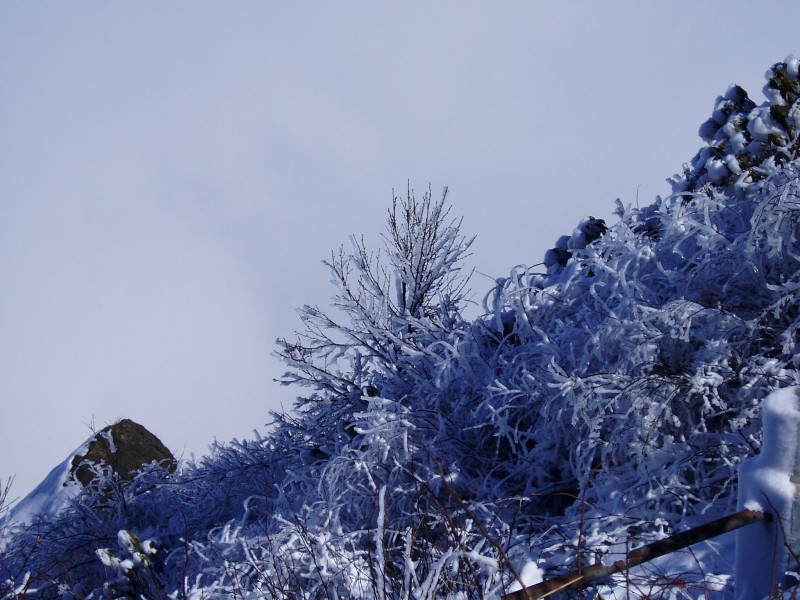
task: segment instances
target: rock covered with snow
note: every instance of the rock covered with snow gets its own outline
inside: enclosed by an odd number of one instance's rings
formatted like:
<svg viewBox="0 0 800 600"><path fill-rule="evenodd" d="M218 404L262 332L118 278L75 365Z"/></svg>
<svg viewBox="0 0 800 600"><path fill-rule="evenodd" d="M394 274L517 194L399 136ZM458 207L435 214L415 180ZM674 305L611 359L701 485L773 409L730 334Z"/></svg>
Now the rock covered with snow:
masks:
<svg viewBox="0 0 800 600"><path fill-rule="evenodd" d="M115 474L123 480L128 480L145 465L155 463L167 470L174 471L177 465L175 457L157 437L143 426L129 419L124 419L106 427L90 437L68 456L66 460L53 469L43 481L27 496L11 507L2 524L19 526L31 523L38 519L55 517L61 510L101 473Z"/></svg>
<svg viewBox="0 0 800 600"><path fill-rule="evenodd" d="M70 474L83 485L87 485L95 476L96 467L105 465L123 479L130 479L134 473L144 465L154 462L174 472L177 460L160 439L143 426L129 419L123 419L106 427L90 438L85 445L85 452L75 454L71 461Z"/></svg>

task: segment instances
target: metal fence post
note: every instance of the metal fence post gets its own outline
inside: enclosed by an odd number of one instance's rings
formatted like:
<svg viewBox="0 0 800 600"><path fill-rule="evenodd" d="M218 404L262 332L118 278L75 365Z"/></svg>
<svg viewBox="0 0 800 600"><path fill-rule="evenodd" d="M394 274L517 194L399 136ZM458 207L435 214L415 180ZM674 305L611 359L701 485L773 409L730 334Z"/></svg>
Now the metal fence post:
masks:
<svg viewBox="0 0 800 600"><path fill-rule="evenodd" d="M791 522L789 525L787 533L788 538L787 543L788 554L787 565L787 569L796 572L800 571L800 541L800 429L795 440L794 464L790 480L794 486L794 499L792 506L790 518ZM800 410L800 387L794 389L797 397L796 404L797 409Z"/></svg>
<svg viewBox="0 0 800 600"><path fill-rule="evenodd" d="M763 402L763 434L761 451L757 456L743 461L739 469L739 490L738 505L740 509L760 510L770 513L775 517L737 531L735 565L735 599L740 600L760 600L773 595L779 586L784 586L787 570L797 571L800 566L796 561L800 548L800 497L798 493L800 480L800 388L793 387L779 390L769 395Z"/></svg>

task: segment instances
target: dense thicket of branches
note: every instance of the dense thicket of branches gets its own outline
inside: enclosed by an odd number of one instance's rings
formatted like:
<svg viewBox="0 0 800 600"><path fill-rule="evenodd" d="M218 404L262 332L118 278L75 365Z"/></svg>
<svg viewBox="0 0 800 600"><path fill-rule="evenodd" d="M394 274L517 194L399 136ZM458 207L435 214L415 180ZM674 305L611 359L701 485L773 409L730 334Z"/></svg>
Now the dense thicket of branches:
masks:
<svg viewBox="0 0 800 600"><path fill-rule="evenodd" d="M552 571L624 547L631 535L644 539L734 508L737 464L759 448L759 400L775 388L798 383L798 343L800 324L800 122L798 60L788 59L767 72L766 102L758 106L736 85L717 100L711 119L700 128L706 145L673 181L674 193L643 208L618 206L618 224L587 218L548 253L542 266L517 266L485 296L483 316L471 321L463 317L468 275L462 269L471 245L445 201L409 194L392 202L382 252L373 254L359 237L326 261L337 291L331 312L307 305L300 311L304 329L292 340L279 340L278 351L289 369L283 383L304 385L307 392L290 415L275 415L276 427L267 437L215 446L211 455L173 475L149 470L129 485L102 478L55 518L6 533L0 590L37 589L41 596L126 597L435 598L491 598L502 594L531 560ZM699 579L725 581L725 568L699 557ZM690 583L669 589L667 597L693 597Z"/></svg>

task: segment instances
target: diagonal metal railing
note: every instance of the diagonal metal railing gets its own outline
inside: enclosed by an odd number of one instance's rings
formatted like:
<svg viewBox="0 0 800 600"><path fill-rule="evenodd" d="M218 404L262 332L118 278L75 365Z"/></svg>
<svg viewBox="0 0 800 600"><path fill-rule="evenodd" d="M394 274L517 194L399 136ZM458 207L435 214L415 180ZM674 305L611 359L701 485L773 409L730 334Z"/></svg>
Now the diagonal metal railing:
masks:
<svg viewBox="0 0 800 600"><path fill-rule="evenodd" d="M688 547L695 544L761 521L772 519L772 514L754 510L743 510L630 551L625 560L620 560L608 565L596 563L577 570L504 595L502 600L537 600L548 597L560 592L584 586L592 582L602 579L665 555Z"/></svg>

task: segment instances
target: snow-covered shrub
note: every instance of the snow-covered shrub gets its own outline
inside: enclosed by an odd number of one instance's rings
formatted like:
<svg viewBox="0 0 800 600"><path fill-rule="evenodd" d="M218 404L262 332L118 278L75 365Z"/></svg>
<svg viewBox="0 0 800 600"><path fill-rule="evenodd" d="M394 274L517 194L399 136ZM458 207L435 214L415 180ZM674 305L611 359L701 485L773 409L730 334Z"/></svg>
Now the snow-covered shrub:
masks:
<svg viewBox="0 0 800 600"><path fill-rule="evenodd" d="M507 332L495 358L501 365L496 382L497 393L514 400L503 405L503 417L494 421L498 438L509 440L508 461L527 466L528 480L542 491L549 475L554 486L573 490L573 500L564 513L563 522L592 522L597 540L619 536L620 513L636 531L651 528L652 515L661 515L673 527L692 522L696 513L721 512L734 506L736 466L759 446L760 425L757 401L773 389L797 383L798 269L797 235L800 180L796 123L797 59L791 58L768 71L768 103L756 108L740 88L731 88L715 107L714 118L700 129L709 144L675 182L675 194L641 210L618 206L619 223L585 247L571 249L567 237L554 252L543 275L521 267L501 282L486 302L490 329ZM734 158L747 166L723 176L714 159L732 165ZM526 432L508 431L508 423L526 423Z"/></svg>
<svg viewBox="0 0 800 600"><path fill-rule="evenodd" d="M332 312L308 305L299 312L305 328L294 341L280 340L277 348L288 369L282 383L305 386L293 413L277 415L269 435L212 446L209 455L171 475L144 473L125 486L111 480L79 496L63 514L5 536L4 592L24 585L47 598L64 589L75 597L101 597L107 574L93 552L113 546L121 529L163 545L145 572L154 589L174 598L496 598L527 573L542 575L605 557L646 539L656 538L735 508L737 466L760 449L760 399L775 389L800 383L798 368L800 317L800 124L798 60L790 58L767 71L766 102L757 106L739 86L730 87L699 131L706 145L673 181L673 193L642 208L619 205L614 225L589 217L557 242L538 267L517 266L484 296L484 315L470 322L463 315L468 274L461 270L471 244L444 202L409 194L390 208L383 253L372 254L358 237L326 263L337 289ZM731 574L694 556L702 575L682 579L723 589ZM668 598L694 597L688 586L664 586L661 581L656 587ZM106 554L118 576L124 557Z"/></svg>
<svg viewBox="0 0 800 600"><path fill-rule="evenodd" d="M130 481L123 480L108 467L94 466L94 479L57 514L45 514L34 520L20 525L9 524L4 536L5 546L0 565L0 579L27 579L27 593L34 597L89 597L92 589L99 589L108 578L96 553L103 548L115 547L121 540L118 533L122 530L133 530L145 533L156 529L167 530L173 526L177 502L161 485L170 480L171 472L152 463ZM153 576L157 576L157 564L153 562ZM135 558L131 555L123 557L122 561Z"/></svg>
<svg viewBox="0 0 800 600"><path fill-rule="evenodd" d="M740 86L732 85L723 96L717 98L712 117L700 127L700 135L707 143L684 169L683 173L673 178L674 192L686 192L685 199L692 198L692 192L701 191L709 185L722 186L731 194L742 194L752 184L760 180L780 166L796 158L798 150L798 132L800 128L800 108L797 104L800 60L791 55L786 60L771 67L765 75L767 82L762 90L768 101L757 107Z"/></svg>
<svg viewBox="0 0 800 600"><path fill-rule="evenodd" d="M109 598L154 598L160 595L158 583L152 572L153 560L158 551L158 543L154 540L142 540L133 532L126 530L120 530L117 537L119 550L104 548L96 550L97 557L108 570L110 574L104 586L104 591Z"/></svg>

